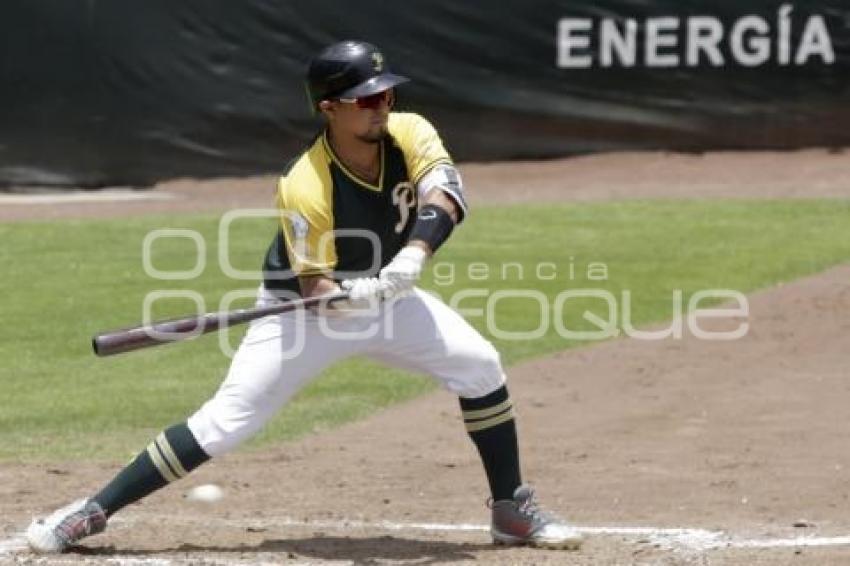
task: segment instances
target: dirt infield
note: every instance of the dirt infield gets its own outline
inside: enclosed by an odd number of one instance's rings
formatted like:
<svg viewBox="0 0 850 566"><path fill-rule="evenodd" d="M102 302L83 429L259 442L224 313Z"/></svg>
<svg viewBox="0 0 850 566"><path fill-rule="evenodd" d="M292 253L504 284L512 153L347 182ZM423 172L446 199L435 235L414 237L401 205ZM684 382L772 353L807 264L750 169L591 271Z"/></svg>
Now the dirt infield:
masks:
<svg viewBox="0 0 850 566"><path fill-rule="evenodd" d="M701 154L639 153L617 153L547 161L480 164L462 164L460 168L472 205L533 202L592 201L656 198L846 198L850 197L850 153L815 149L795 152L720 152ZM22 194L0 195L0 221L121 216L148 214L220 211L235 208L265 208L274 206L275 175L246 178L229 178L200 182L188 179L161 183L151 190L137 191L119 187L111 189L102 200L58 202L52 193L30 193L28 202L22 202Z"/></svg>
<svg viewBox="0 0 850 566"><path fill-rule="evenodd" d="M43 563L20 549L20 531L32 516L96 489L121 467L59 462L52 465L0 464L0 562L19 563L247 564L274 563L539 564L850 564L850 521L846 511L850 494L850 430L846 418L850 389L846 376L850 330L850 266L839 266L822 274L750 295L750 330L745 339L714 343L687 336L682 340L648 341L621 339L569 351L513 367L509 377L519 417L525 473L547 505L583 528L589 537L582 551L568 553L491 547L486 533L485 480L473 447L465 435L455 399L443 392L431 394L336 430L254 452L239 452L208 464L184 481L117 515L106 534L86 541L86 551ZM502 202L672 197L684 198L850 196L850 156L813 151L790 154L716 154L702 157L627 154L539 164L470 166L463 172L477 202ZM262 192L247 190L231 200L179 198L167 202L173 206L256 206ZM134 205L78 204L50 208L51 217L128 212ZM182 496L189 487L214 482L226 489L226 498L218 504L191 503ZM191 196L203 189L178 182L157 189ZM234 187L223 180L211 189L222 196ZM147 212L159 211L164 202L147 202ZM23 219L34 206L18 205Z"/></svg>

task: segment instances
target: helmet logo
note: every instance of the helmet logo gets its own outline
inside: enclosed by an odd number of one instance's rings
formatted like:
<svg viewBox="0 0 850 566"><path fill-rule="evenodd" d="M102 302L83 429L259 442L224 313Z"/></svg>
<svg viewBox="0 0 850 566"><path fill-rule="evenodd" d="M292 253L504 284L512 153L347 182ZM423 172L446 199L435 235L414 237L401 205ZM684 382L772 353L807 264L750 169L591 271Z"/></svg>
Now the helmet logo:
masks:
<svg viewBox="0 0 850 566"><path fill-rule="evenodd" d="M374 52L372 54L373 68L376 73L381 73L383 69L384 62L384 58L380 52Z"/></svg>

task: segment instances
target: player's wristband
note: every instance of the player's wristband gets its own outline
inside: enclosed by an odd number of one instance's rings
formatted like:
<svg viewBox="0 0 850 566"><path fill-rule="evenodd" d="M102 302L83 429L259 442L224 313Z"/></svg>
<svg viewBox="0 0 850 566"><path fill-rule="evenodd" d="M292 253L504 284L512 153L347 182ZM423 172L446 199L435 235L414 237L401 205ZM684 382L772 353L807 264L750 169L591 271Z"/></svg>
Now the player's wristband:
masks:
<svg viewBox="0 0 850 566"><path fill-rule="evenodd" d="M412 229L409 237L409 241L416 240L421 240L427 243L434 253L447 239L453 230L455 224L448 212L441 207L433 204L426 204L419 210L416 221Z"/></svg>

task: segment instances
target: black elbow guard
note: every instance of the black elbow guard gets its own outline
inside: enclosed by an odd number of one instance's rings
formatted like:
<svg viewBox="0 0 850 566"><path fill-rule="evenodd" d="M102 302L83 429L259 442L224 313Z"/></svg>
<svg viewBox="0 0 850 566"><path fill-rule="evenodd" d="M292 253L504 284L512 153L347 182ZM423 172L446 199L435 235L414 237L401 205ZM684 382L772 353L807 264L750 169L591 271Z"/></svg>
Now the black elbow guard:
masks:
<svg viewBox="0 0 850 566"><path fill-rule="evenodd" d="M449 213L439 206L432 204L426 204L419 211L416 220L409 237L409 241L416 240L421 240L427 243L434 253L448 238L454 228L455 224Z"/></svg>

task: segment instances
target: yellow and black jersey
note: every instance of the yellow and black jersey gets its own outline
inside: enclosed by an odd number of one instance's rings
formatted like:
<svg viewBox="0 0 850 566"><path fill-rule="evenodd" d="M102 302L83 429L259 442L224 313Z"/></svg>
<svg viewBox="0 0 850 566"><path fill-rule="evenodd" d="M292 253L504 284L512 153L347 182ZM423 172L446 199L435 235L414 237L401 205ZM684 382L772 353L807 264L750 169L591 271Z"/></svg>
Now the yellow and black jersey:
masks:
<svg viewBox="0 0 850 566"><path fill-rule="evenodd" d="M296 276L324 275L337 280L350 278L375 276L406 243L416 217L418 202L416 184L433 166L452 161L433 126L421 116L411 113L391 113L388 120L388 135L380 144L380 174L376 185L370 184L357 177L342 164L328 143L326 132L319 136L279 180L277 198L281 216L281 228L269 248L264 263L265 285L268 290L301 293Z"/></svg>

